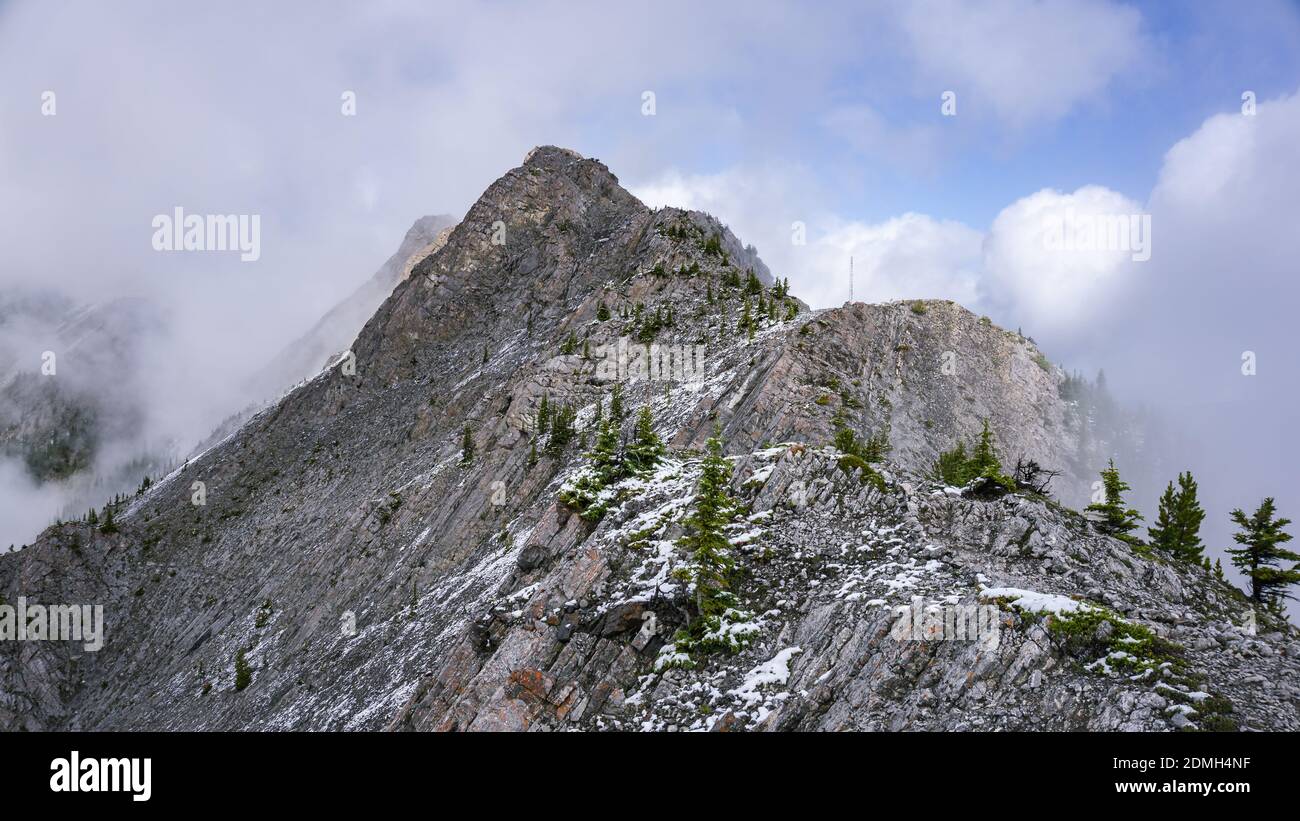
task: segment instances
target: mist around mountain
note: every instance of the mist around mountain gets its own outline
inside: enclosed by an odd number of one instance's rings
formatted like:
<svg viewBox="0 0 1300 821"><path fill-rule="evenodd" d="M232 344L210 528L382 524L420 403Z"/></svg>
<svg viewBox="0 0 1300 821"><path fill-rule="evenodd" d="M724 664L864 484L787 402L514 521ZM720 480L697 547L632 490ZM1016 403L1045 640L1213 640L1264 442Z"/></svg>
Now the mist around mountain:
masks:
<svg viewBox="0 0 1300 821"><path fill-rule="evenodd" d="M544 145L490 186L434 251L419 259L377 308L342 357L246 420L236 418L202 453L94 516L47 528L30 547L0 557L0 594L9 600L104 602L107 641L95 652L56 642L0 645L0 726L8 729L777 730L1203 730L1300 728L1300 634L1275 612L1256 606L1214 570L1153 551L1081 507L1106 460L1155 452L1146 424L1104 388L1056 367L1032 340L948 301L922 298L813 311L714 215L643 205L600 161ZM1012 468L1028 461L1061 473L1048 488L1018 484ZM936 464L963 444L961 486L936 475Z"/></svg>
<svg viewBox="0 0 1300 821"><path fill-rule="evenodd" d="M268 361L247 363L248 377L238 391L224 398L224 419L207 435L195 440L173 416L185 411L169 400L180 382L169 371L180 357L168 307L143 298L125 297L89 304L52 288L6 289L0 303L0 550L26 544L52 522L85 516L87 510L137 491L143 483L164 475L235 431L249 416L314 375L345 350L374 311L419 260L439 248L455 218L441 215L421 217L410 227L397 251L368 279ZM173 360L166 369L158 365L167 356Z"/></svg>
<svg viewBox="0 0 1300 821"><path fill-rule="evenodd" d="M345 350L369 318L391 293L396 285L408 276L412 267L444 244L450 229L457 221L449 215L422 216L408 230L397 250L374 275L331 309L304 334L289 344L251 377L248 391L253 395L273 397L286 387L316 375L328 363L329 359Z"/></svg>
<svg viewBox="0 0 1300 821"><path fill-rule="evenodd" d="M163 436L152 436L148 402L147 349L166 336L166 320L154 304L128 297L88 306L49 288L9 291L0 303L0 514L0 545L24 544L54 520L81 515L116 494L134 490L145 475L159 475L178 463L178 444Z"/></svg>

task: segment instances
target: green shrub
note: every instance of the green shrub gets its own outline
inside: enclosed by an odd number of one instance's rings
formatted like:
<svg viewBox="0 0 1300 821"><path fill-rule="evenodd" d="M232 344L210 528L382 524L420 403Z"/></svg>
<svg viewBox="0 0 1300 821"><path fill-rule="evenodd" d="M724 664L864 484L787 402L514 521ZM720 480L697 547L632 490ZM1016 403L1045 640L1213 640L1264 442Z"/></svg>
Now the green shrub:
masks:
<svg viewBox="0 0 1300 821"><path fill-rule="evenodd" d="M1177 679L1186 669L1185 652L1180 646L1156 635L1146 627L1131 623L1104 608L1088 606L1069 613L1052 614L1047 622L1047 629L1057 649L1091 668L1103 661L1108 667L1129 675L1146 674L1155 678Z"/></svg>
<svg viewBox="0 0 1300 821"><path fill-rule="evenodd" d="M602 492L608 487L628 478L649 473L662 462L666 449L654 430L652 414L648 406L643 406L639 412L632 440L620 448L618 418L622 417L620 393L615 392L609 418L600 422L593 450L587 454L591 461L590 470L560 491L559 498L561 502L575 509L585 521L594 522L601 519L610 507L622 501L622 497L600 499Z"/></svg>
<svg viewBox="0 0 1300 821"><path fill-rule="evenodd" d="M254 626L259 629L266 626L269 622L270 618L273 613L273 604L272 600L268 598L262 604L256 614Z"/></svg>
<svg viewBox="0 0 1300 821"><path fill-rule="evenodd" d="M976 490L982 495L999 495L1016 490L1015 480L1001 471L1002 467L996 451L989 421L985 418L981 434L967 456L966 446L960 442L950 451L941 452L932 470L935 479L956 487L964 487L974 481L979 481Z"/></svg>
<svg viewBox="0 0 1300 821"><path fill-rule="evenodd" d="M837 429L833 442L834 446L844 454L838 461L838 466L847 473L851 473L855 470L861 470L861 482L872 485L882 492L886 489L884 479L870 464L882 462L889 447L887 434L882 432L871 436L864 442L859 440L855 432L841 423Z"/></svg>
<svg viewBox="0 0 1300 821"><path fill-rule="evenodd" d="M234 687L237 692L246 689L252 681L252 668L246 658L245 649L241 648L237 652L235 659L235 676Z"/></svg>
<svg viewBox="0 0 1300 821"><path fill-rule="evenodd" d="M854 454L847 454L840 457L837 464L839 468L850 474L855 470L861 470L861 482L870 484L878 490L884 492L886 487L883 477L876 471L861 457Z"/></svg>

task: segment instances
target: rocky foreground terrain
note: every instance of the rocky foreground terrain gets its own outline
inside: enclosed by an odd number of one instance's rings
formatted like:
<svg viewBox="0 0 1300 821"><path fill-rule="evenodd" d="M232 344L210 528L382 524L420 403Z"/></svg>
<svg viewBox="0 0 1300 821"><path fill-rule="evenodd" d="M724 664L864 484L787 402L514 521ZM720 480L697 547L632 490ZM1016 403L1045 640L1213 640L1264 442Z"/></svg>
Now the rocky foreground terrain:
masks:
<svg viewBox="0 0 1300 821"><path fill-rule="evenodd" d="M440 246L416 264L364 327L348 355L114 512L115 527L62 523L19 552L0 556L0 594L7 600L104 605L106 645L92 654L74 642L0 642L0 726L6 729L779 730L1207 730L1300 728L1300 637L1289 625L1249 609L1241 594L1208 572L1105 536L1076 511L1105 453L1078 402L1061 397L1064 375L1027 339L944 301L916 301L812 311L782 290L754 252L708 214L642 206L600 162L545 146L491 186ZM694 379L622 379L626 437L645 406L668 450L656 468L606 488L604 516L587 516L563 499L588 468L598 420L612 413L607 347L637 352L645 345L704 346L706 369ZM727 527L737 603L727 627L734 652L684 652L678 632L696 616L680 539L695 496L706 442L716 429L732 469L731 491L740 503ZM1028 492L984 499L927 478L938 453L977 435L987 418L1005 463L1021 457L1067 471L1052 488L1061 501ZM834 447L842 429L890 444L885 460L868 466ZM537 430L542 403L572 419L572 441ZM978 635L944 635L952 612L983 614Z"/></svg>

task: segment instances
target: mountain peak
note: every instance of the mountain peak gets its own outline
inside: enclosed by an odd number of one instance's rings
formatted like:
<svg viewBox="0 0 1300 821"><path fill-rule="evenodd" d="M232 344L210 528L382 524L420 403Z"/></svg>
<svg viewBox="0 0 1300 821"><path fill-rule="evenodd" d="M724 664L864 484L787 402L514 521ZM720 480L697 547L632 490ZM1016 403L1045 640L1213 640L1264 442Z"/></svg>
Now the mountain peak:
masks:
<svg viewBox="0 0 1300 821"><path fill-rule="evenodd" d="M538 164L559 160L574 161L581 161L586 158L574 150L552 145L541 145L533 148L524 156L523 165Z"/></svg>

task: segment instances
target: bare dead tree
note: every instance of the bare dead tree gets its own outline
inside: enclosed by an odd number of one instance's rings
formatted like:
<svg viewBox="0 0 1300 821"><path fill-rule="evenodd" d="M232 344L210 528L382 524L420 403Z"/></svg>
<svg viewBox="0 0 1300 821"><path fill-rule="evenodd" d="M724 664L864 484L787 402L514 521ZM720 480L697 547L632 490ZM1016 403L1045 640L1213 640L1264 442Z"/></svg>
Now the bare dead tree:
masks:
<svg viewBox="0 0 1300 821"><path fill-rule="evenodd" d="M1014 480L1018 489L1025 490L1044 496L1050 495L1050 485L1052 480L1061 474L1061 471L1043 468L1037 461L1018 458L1013 474Z"/></svg>

